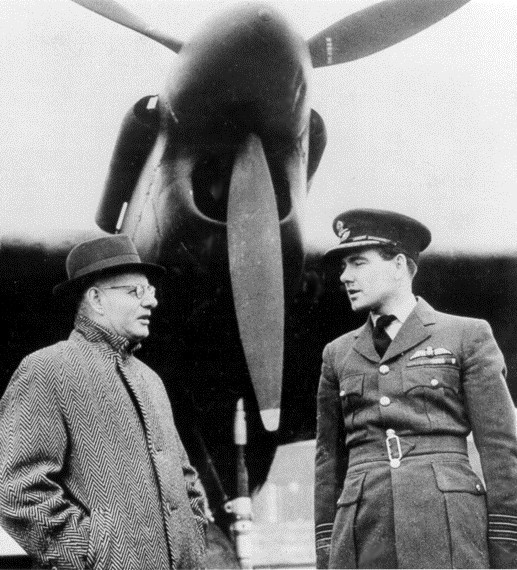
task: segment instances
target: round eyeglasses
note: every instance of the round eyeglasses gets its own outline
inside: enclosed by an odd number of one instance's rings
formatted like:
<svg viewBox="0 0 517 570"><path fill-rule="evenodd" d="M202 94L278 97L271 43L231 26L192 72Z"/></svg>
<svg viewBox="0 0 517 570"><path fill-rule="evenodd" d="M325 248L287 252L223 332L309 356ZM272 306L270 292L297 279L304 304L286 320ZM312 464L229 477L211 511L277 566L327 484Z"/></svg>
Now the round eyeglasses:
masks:
<svg viewBox="0 0 517 570"><path fill-rule="evenodd" d="M134 296L141 301L145 294L149 294L150 296L155 297L156 292L156 288L152 285L146 284L148 285L139 284L135 285L129 285L124 285L105 287L100 287L100 289L125 289L129 294Z"/></svg>

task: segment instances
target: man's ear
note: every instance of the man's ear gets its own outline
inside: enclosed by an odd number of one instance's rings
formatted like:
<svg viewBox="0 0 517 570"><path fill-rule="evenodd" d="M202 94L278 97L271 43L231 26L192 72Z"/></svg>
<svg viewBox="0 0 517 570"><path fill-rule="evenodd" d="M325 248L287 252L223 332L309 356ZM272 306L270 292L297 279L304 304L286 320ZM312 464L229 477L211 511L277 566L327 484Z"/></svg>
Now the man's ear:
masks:
<svg viewBox="0 0 517 570"><path fill-rule="evenodd" d="M396 267L397 273L397 277L398 275L402 276L407 269L407 259L404 253L398 253L395 257L394 259Z"/></svg>
<svg viewBox="0 0 517 570"><path fill-rule="evenodd" d="M89 305L94 312L100 315L104 315L104 309L100 295L100 291L98 287L92 285L86 292L86 298Z"/></svg>

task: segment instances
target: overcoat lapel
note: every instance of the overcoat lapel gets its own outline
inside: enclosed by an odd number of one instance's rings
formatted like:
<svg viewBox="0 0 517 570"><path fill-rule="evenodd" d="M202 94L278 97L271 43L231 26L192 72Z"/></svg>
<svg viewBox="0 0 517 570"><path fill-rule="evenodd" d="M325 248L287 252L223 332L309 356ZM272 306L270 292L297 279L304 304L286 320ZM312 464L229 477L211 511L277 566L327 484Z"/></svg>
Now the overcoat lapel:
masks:
<svg viewBox="0 0 517 570"><path fill-rule="evenodd" d="M153 443L150 438L150 434L154 433L154 442L156 445L161 438L161 430L156 421L157 414L155 412L151 400L145 390L143 383L138 381L141 377L135 362L128 359L125 361L117 354L117 360L118 368L130 392L135 403L135 407L145 433L148 445ZM154 457L152 459L154 463Z"/></svg>

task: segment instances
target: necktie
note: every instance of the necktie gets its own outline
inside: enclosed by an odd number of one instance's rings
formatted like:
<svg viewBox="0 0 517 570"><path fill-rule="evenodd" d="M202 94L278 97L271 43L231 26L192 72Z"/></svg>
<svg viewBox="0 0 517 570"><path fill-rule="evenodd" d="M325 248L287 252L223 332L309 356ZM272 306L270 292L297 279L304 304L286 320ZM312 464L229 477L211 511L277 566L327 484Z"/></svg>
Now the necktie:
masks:
<svg viewBox="0 0 517 570"><path fill-rule="evenodd" d="M385 329L390 323L397 318L393 315L381 315L377 320L375 326L373 330L373 338L374 346L378 354L382 358L391 342L391 339Z"/></svg>

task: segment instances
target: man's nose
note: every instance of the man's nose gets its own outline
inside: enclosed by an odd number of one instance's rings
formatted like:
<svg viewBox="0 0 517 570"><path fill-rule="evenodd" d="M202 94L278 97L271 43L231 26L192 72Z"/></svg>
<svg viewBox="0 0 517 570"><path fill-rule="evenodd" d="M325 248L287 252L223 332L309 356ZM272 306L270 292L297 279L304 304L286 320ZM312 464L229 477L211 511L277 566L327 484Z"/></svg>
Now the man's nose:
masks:
<svg viewBox="0 0 517 570"><path fill-rule="evenodd" d="M142 298L141 303L142 307L150 308L154 309L158 304L158 302L154 294L152 294L148 292L146 292Z"/></svg>
<svg viewBox="0 0 517 570"><path fill-rule="evenodd" d="M345 267L342 271L340 275L340 281L344 284L352 281L351 274L349 267Z"/></svg>

